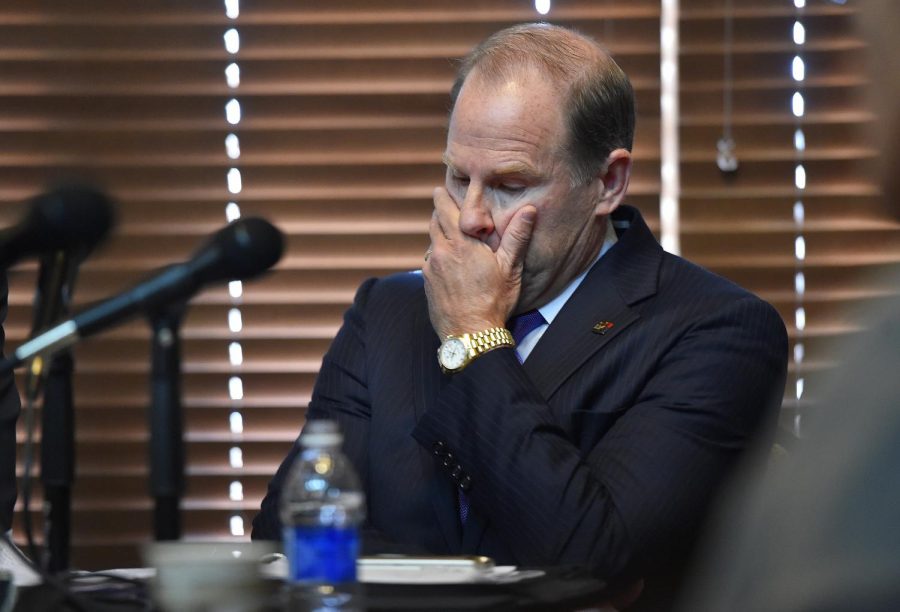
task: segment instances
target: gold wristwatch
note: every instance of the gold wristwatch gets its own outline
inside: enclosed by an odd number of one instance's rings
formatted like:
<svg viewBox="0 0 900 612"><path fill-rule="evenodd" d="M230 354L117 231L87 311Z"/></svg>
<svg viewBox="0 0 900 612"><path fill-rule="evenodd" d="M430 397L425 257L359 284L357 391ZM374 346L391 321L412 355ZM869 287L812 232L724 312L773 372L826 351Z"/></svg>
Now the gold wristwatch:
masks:
<svg viewBox="0 0 900 612"><path fill-rule="evenodd" d="M442 343L437 352L438 361L443 373L454 373L461 370L477 357L493 349L505 346L514 347L515 342L510 331L502 327L497 327L473 333L467 333L457 336L448 336Z"/></svg>

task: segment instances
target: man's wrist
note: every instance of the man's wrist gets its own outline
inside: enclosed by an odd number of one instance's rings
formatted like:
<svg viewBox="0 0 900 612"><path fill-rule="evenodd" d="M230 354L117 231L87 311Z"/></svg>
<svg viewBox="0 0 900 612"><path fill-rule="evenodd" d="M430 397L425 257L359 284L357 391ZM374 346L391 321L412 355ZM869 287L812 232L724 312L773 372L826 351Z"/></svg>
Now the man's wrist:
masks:
<svg viewBox="0 0 900 612"><path fill-rule="evenodd" d="M446 373L452 373L460 371L478 357L497 348L506 347L515 348L515 342L510 331L503 327L496 326L485 329L480 331L447 336L442 343L437 352L438 362L442 370Z"/></svg>

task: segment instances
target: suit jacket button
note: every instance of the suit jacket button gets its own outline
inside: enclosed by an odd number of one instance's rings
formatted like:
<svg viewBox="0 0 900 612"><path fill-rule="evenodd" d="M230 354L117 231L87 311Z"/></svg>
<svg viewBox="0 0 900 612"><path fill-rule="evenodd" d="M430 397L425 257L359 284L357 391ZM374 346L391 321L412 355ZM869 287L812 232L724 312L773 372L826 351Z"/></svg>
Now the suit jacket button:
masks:
<svg viewBox="0 0 900 612"><path fill-rule="evenodd" d="M471 478L469 475L465 475L459 482L459 487L462 491L467 492L471 489L472 485Z"/></svg>
<svg viewBox="0 0 900 612"><path fill-rule="evenodd" d="M452 470L450 474L451 478L456 481L462 476L463 472L461 466L457 464Z"/></svg>
<svg viewBox="0 0 900 612"><path fill-rule="evenodd" d="M436 441L433 446L433 451L434 455L439 457L444 453L445 444L441 441Z"/></svg>

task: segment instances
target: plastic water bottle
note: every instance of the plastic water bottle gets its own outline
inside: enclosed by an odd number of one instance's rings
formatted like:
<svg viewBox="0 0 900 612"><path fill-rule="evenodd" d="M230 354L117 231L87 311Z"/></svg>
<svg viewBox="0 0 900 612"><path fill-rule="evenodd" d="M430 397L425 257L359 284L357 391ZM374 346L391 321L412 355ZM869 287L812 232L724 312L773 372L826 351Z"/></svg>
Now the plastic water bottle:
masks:
<svg viewBox="0 0 900 612"><path fill-rule="evenodd" d="M302 449L290 470L282 491L280 512L283 529L284 550L289 564L287 596L292 610L326 611L339 610L343 612L364 609L360 590L356 582L356 563L360 548L359 527L365 516L364 495L350 461L341 451L343 437L336 422L324 420L307 421L299 439Z"/></svg>

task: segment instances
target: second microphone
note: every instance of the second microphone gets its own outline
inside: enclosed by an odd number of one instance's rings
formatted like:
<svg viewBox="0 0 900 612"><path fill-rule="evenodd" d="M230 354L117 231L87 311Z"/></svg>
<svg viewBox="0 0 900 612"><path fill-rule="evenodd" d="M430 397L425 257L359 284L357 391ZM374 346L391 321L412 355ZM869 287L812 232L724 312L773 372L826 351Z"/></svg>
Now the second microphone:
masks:
<svg viewBox="0 0 900 612"><path fill-rule="evenodd" d="M0 363L0 372L7 371L36 355L48 355L73 344L82 338L110 327L138 313L152 311L163 305L187 299L206 284L219 281L246 280L259 276L273 266L283 255L284 240L280 231L265 219L251 217L236 221L217 232L188 261L167 267L152 277L118 295L101 302L38 335L18 348L13 355Z"/></svg>

